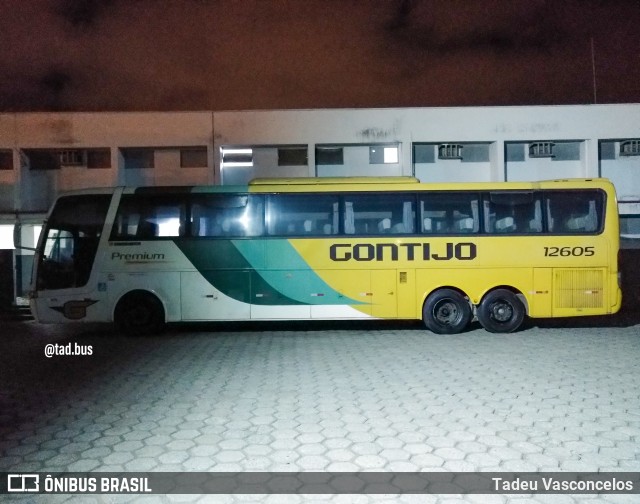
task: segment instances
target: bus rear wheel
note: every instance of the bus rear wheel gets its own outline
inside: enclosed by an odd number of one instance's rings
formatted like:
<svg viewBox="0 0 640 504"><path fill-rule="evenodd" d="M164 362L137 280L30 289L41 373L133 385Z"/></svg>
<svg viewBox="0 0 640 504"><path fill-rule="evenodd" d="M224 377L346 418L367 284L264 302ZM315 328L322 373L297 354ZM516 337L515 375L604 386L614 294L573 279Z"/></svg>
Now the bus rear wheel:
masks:
<svg viewBox="0 0 640 504"><path fill-rule="evenodd" d="M472 317L472 313L470 305L467 299L458 291L451 289L441 289L429 295L423 307L423 321L426 327L433 332L439 334L456 334L462 332L468 325Z"/></svg>
<svg viewBox="0 0 640 504"><path fill-rule="evenodd" d="M497 289L488 293L483 299L477 309L477 317L481 325L488 331L494 333L508 333L516 331L521 325L524 320L526 313L524 305L512 291L505 289Z"/></svg>
<svg viewBox="0 0 640 504"><path fill-rule="evenodd" d="M164 310L163 305L157 297L145 291L133 291L122 297L115 308L114 320L117 328L128 335L133 336L147 335L157 333L161 331L165 323Z"/></svg>

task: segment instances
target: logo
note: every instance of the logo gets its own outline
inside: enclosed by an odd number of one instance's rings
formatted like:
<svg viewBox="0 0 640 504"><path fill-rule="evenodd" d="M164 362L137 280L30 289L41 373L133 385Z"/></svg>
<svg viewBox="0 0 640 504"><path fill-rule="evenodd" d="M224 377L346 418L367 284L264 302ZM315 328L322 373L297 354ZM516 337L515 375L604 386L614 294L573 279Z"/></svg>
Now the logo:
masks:
<svg viewBox="0 0 640 504"><path fill-rule="evenodd" d="M164 262L165 254L161 253L152 253L146 252L134 253L130 253L112 252L111 256L111 260L116 260L123 261L127 263L137 263L160 262Z"/></svg>
<svg viewBox="0 0 640 504"><path fill-rule="evenodd" d="M7 488L8 492L39 492L39 474L9 474L7 477Z"/></svg>
<svg viewBox="0 0 640 504"><path fill-rule="evenodd" d="M477 256L477 249L476 244L469 242L461 242L457 243L449 242L439 247L431 247L431 243L403 243L399 244L389 243L372 244L368 243L347 244L332 244L329 249L329 255L332 261L383 261L387 260L396 261L402 260L411 261L443 261L456 260L465 261L474 260Z"/></svg>
<svg viewBox="0 0 640 504"><path fill-rule="evenodd" d="M51 306L50 308L63 314L67 318L71 320L79 320L85 318L87 314L87 308L98 302L98 300L87 299L81 300L76 300L68 301L62 306L56 306L58 307Z"/></svg>

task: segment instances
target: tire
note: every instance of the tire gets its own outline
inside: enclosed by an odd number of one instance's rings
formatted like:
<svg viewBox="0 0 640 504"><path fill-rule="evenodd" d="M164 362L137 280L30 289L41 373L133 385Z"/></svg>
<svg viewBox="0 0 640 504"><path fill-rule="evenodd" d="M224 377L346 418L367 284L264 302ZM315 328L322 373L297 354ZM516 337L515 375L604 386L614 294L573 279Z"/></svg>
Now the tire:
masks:
<svg viewBox="0 0 640 504"><path fill-rule="evenodd" d="M457 334L463 331L468 325L472 317L472 312L471 307L468 301L462 294L455 290L451 289L440 289L429 295L423 306L423 322L428 329L437 334Z"/></svg>
<svg viewBox="0 0 640 504"><path fill-rule="evenodd" d="M477 317L481 325L488 331L494 333L508 333L516 331L523 323L526 313L524 305L512 291L505 289L497 289L488 293L483 299L477 309Z"/></svg>
<svg viewBox="0 0 640 504"><path fill-rule="evenodd" d="M114 320L118 329L126 334L130 336L136 336L160 333L164 326L165 318L164 307L157 297L147 292L141 291L134 291L127 294L121 298L116 307L114 316Z"/></svg>

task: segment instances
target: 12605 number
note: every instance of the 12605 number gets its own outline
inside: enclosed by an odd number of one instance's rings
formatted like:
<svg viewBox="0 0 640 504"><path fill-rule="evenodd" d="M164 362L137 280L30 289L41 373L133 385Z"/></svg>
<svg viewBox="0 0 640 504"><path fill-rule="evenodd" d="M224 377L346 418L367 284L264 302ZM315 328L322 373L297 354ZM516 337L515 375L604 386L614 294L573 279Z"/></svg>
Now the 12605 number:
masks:
<svg viewBox="0 0 640 504"><path fill-rule="evenodd" d="M595 255L595 247L591 246L583 247L577 246L575 247L544 247L544 253L545 257L569 257L573 256L575 257L584 256L586 257Z"/></svg>

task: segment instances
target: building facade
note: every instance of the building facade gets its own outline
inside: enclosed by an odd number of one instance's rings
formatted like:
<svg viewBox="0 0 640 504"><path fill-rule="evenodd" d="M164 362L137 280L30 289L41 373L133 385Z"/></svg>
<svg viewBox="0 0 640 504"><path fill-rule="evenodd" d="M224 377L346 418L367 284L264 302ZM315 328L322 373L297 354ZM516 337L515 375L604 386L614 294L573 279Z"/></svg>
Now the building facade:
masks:
<svg viewBox="0 0 640 504"><path fill-rule="evenodd" d="M618 194L623 241L633 246L640 238L640 104L554 106L292 110L246 111L59 113L0 113L0 276L6 285L0 286L3 303L11 302L25 292L31 266L29 252L13 250L14 227L18 224L22 246L33 246L48 208L60 192L83 188L128 185L180 185L245 184L254 177L390 176L409 175L426 182L447 181L510 181L586 177L607 177L614 182Z"/></svg>

